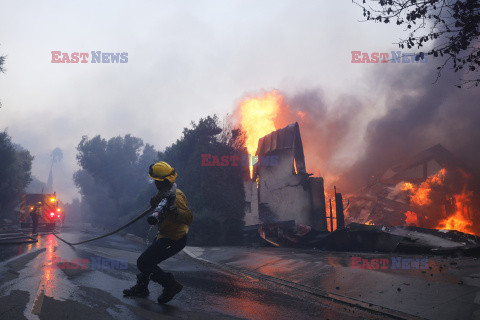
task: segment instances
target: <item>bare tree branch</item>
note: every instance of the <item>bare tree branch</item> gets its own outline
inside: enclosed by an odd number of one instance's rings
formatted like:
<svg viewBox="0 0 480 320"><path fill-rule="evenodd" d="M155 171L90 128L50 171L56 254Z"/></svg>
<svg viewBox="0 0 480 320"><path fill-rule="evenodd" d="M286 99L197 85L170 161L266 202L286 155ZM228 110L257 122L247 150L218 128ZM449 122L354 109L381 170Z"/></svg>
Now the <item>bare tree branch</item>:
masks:
<svg viewBox="0 0 480 320"><path fill-rule="evenodd" d="M398 26L405 26L405 31L408 31L408 36L396 43L401 49L421 48L431 44L432 46L428 51L428 55L444 58L444 62L438 69L436 82L444 69L448 64L456 72L461 71L465 74L477 73L480 66L480 44L479 40L480 8L480 1L476 0L369 0L368 6L365 0L351 0L362 9L366 21L389 23L395 19ZM480 82L480 76L474 75L471 79L461 79L460 88L465 85L478 86Z"/></svg>

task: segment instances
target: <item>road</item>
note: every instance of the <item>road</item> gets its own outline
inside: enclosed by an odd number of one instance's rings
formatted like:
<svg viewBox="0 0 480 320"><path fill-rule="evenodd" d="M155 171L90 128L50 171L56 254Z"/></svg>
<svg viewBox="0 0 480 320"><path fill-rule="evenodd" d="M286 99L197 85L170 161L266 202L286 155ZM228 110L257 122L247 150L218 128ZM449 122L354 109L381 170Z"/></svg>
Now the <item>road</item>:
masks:
<svg viewBox="0 0 480 320"><path fill-rule="evenodd" d="M124 298L121 291L135 283L136 268L135 263L138 256L145 246L117 235L72 248L59 240L52 234L40 235L37 243L0 246L0 319L142 319L384 319L379 316L334 302L322 300L310 294L245 275L229 272L201 262L182 252L160 265L173 273L184 286L183 291L167 305L158 305L155 298L161 294L161 287L154 283L150 284L150 296L146 298ZM69 241L79 241L93 237L100 233L65 230L57 234ZM78 266L73 263L83 261L73 259L89 259Z"/></svg>

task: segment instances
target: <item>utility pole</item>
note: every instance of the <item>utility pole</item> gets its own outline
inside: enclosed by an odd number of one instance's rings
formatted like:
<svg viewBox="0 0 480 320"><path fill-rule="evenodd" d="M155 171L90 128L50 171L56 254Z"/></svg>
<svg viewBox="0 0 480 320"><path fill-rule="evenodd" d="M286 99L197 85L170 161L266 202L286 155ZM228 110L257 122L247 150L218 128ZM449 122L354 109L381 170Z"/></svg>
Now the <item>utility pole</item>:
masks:
<svg viewBox="0 0 480 320"><path fill-rule="evenodd" d="M335 197L336 213L337 229L341 229L345 228L344 209L343 202L343 198L341 193L337 193L336 189L336 185L334 188L335 192Z"/></svg>
<svg viewBox="0 0 480 320"><path fill-rule="evenodd" d="M332 200L330 197L329 201L330 205L330 223L331 227L330 231L333 232L333 219L332 204Z"/></svg>

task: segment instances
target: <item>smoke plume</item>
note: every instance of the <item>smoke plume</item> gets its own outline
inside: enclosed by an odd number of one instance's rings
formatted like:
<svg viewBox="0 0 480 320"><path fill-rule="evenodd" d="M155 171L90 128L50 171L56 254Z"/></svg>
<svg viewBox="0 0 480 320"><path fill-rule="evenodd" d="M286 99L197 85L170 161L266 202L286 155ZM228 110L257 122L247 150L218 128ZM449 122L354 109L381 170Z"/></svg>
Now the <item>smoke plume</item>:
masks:
<svg viewBox="0 0 480 320"><path fill-rule="evenodd" d="M371 88L375 87L380 96L372 98L385 101L385 112L379 116L365 120L368 108L364 102L351 95L340 96L333 105L328 106L323 92L318 89L311 89L285 98L284 105L275 122L277 129L295 121L299 121L304 147L308 171L325 177L327 184L336 183L348 191L353 191L368 182L371 177L381 175L390 167L436 144L440 143L462 160L472 172L478 174L480 170L480 148L480 92L479 88L459 89L455 85L459 75L449 70L444 71L441 78L435 83L436 75L436 60L430 60L428 66L415 64L405 66L385 65L364 79Z"/></svg>

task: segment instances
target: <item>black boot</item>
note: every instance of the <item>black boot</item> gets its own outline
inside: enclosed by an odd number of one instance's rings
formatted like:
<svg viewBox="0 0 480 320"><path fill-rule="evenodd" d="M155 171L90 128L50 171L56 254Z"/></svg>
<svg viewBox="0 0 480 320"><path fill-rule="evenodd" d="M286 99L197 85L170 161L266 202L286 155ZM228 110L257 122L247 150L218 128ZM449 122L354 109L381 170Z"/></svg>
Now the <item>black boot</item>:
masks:
<svg viewBox="0 0 480 320"><path fill-rule="evenodd" d="M183 288L181 284L177 282L171 273L168 273L167 276L163 277L159 277L155 275L152 274L151 279L152 280L156 282L161 284L164 288L162 295L160 295L157 299L158 303L160 304L164 304L168 302L173 299L174 296L180 292Z"/></svg>
<svg viewBox="0 0 480 320"><path fill-rule="evenodd" d="M141 274L137 274L137 283L129 289L125 289L122 293L126 296L143 297L145 297L149 295L148 285L149 283L149 275L140 273Z"/></svg>

